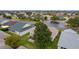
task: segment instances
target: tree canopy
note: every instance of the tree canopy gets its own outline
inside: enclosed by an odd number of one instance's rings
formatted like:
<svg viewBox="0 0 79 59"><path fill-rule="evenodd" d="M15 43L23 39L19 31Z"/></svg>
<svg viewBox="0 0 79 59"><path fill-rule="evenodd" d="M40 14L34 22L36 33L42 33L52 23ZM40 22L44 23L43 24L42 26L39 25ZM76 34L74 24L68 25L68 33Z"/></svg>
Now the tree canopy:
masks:
<svg viewBox="0 0 79 59"><path fill-rule="evenodd" d="M48 48L49 44L50 46L51 40L51 33L46 25L41 22L40 22L36 24L36 28L34 32L35 32L34 35L33 40L34 38L35 42L36 48L45 49L43 48Z"/></svg>
<svg viewBox="0 0 79 59"><path fill-rule="evenodd" d="M45 15L44 20L47 20L49 18L46 16Z"/></svg>
<svg viewBox="0 0 79 59"><path fill-rule="evenodd" d="M12 16L10 15L3 14L3 17L8 19L12 19Z"/></svg>
<svg viewBox="0 0 79 59"><path fill-rule="evenodd" d="M53 16L52 15L51 20L57 20L60 19L56 16Z"/></svg>
<svg viewBox="0 0 79 59"><path fill-rule="evenodd" d="M19 43L20 39L20 36L14 34L10 36L5 39L5 44L10 46L11 47L15 49L15 48L19 47L18 41Z"/></svg>
<svg viewBox="0 0 79 59"><path fill-rule="evenodd" d="M79 17L73 19L69 19L69 21L67 23L72 27L79 27Z"/></svg>

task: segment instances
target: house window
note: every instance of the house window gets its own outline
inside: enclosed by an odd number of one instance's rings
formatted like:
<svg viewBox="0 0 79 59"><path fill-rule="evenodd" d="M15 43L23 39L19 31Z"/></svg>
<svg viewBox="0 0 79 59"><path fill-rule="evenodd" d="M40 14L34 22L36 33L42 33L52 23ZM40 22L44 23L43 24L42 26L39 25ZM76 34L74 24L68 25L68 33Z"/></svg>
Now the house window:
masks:
<svg viewBox="0 0 79 59"><path fill-rule="evenodd" d="M67 48L61 47L61 49L65 49Z"/></svg>

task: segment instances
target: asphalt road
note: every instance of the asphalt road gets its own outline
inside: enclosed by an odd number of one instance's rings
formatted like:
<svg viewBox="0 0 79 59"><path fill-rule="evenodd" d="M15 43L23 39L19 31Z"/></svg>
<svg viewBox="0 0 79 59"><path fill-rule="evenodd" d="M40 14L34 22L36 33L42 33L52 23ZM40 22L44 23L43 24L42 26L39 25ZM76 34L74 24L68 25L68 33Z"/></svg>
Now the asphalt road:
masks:
<svg viewBox="0 0 79 59"><path fill-rule="evenodd" d="M47 26L52 28L53 27L57 29L61 29L62 30L66 29L65 24L64 22L59 22L59 24L50 23L50 20L46 21L44 21L44 22Z"/></svg>

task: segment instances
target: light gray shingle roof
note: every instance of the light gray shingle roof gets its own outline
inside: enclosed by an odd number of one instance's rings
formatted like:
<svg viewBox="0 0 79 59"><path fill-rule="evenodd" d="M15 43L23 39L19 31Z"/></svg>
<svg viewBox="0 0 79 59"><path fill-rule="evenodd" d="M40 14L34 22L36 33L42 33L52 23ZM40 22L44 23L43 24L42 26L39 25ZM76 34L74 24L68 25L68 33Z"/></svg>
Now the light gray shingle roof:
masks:
<svg viewBox="0 0 79 59"><path fill-rule="evenodd" d="M68 30L64 30L61 34L59 41L58 46L65 47L63 48L75 49L79 48L79 36L75 31L71 29L66 29Z"/></svg>

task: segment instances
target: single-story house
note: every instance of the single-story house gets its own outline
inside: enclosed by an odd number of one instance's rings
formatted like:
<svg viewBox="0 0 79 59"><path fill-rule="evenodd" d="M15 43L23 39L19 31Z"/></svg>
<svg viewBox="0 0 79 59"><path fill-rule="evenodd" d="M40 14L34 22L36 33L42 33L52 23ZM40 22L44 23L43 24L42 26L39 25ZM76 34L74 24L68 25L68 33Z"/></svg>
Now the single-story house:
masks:
<svg viewBox="0 0 79 59"><path fill-rule="evenodd" d="M11 26L17 23L17 21L15 20L11 20L3 24L5 26L8 25L6 26Z"/></svg>
<svg viewBox="0 0 79 59"><path fill-rule="evenodd" d="M14 32L19 35L21 36L27 33L31 33L32 31L35 27L33 24L29 24L25 22L19 22L15 24L9 28L9 31Z"/></svg>
<svg viewBox="0 0 79 59"><path fill-rule="evenodd" d="M3 24L11 20L7 19L0 19L0 24Z"/></svg>
<svg viewBox="0 0 79 59"><path fill-rule="evenodd" d="M4 20L0 20L0 24L1 24L0 28L4 28L2 29L8 28L15 24L16 23L18 22L14 20L10 20L4 19L6 20L2 19Z"/></svg>
<svg viewBox="0 0 79 59"><path fill-rule="evenodd" d="M65 17L63 16L58 16L59 20L65 20Z"/></svg>
<svg viewBox="0 0 79 59"><path fill-rule="evenodd" d="M79 49L79 34L76 34L78 33L71 29L67 29L65 30L61 33L58 45L59 50L60 49Z"/></svg>

